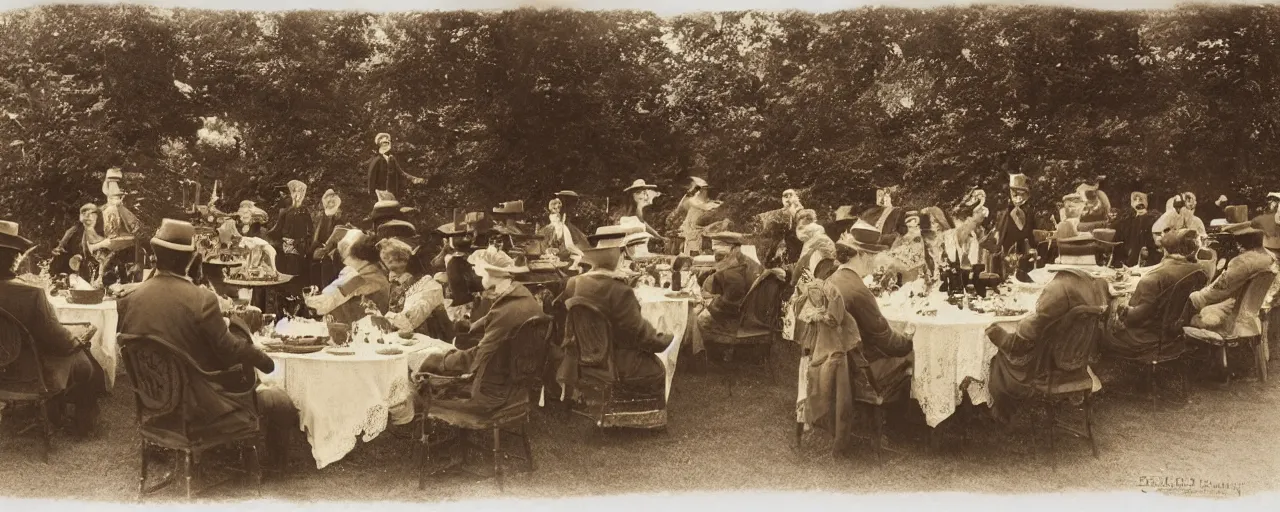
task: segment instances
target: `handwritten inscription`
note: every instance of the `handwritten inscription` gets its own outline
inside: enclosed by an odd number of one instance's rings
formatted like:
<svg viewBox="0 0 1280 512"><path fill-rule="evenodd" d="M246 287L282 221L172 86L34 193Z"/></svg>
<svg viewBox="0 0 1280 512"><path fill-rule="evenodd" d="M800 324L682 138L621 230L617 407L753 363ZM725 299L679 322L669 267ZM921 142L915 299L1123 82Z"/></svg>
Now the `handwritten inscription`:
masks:
<svg viewBox="0 0 1280 512"><path fill-rule="evenodd" d="M1142 476L1138 478L1138 486L1144 492L1157 492L1170 495L1208 497L1239 497L1242 493L1242 484L1234 482L1192 477L1154 476Z"/></svg>

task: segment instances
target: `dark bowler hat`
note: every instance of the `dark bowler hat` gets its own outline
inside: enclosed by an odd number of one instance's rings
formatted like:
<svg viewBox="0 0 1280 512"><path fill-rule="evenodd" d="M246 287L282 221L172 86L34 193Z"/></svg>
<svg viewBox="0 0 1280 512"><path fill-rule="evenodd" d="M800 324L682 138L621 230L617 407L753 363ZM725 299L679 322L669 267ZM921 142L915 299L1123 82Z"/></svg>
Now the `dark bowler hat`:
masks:
<svg viewBox="0 0 1280 512"><path fill-rule="evenodd" d="M411 238L417 235L416 229L414 225L406 221L400 220L391 220L380 225L377 229L377 234L379 238Z"/></svg>
<svg viewBox="0 0 1280 512"><path fill-rule="evenodd" d="M195 233L193 225L188 222L165 218L151 240L153 246L184 252L192 252L196 249L193 242Z"/></svg>

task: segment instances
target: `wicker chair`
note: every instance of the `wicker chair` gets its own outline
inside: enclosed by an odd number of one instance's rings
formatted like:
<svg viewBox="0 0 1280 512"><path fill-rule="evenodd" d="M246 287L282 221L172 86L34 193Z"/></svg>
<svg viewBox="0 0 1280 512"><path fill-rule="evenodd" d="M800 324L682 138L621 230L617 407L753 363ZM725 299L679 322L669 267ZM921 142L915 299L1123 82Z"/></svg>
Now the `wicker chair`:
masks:
<svg viewBox="0 0 1280 512"><path fill-rule="evenodd" d="M418 386L418 394L424 405L414 420L418 426L419 448L418 464L419 490L425 489L428 476L461 466L460 461L452 458L448 464L433 471L428 471L432 456L432 450L461 439L462 448L488 448L492 458L494 476L501 491L504 487L505 469L503 462L511 456L503 451L501 439L503 433L517 436L522 446L523 456L516 456L527 463L529 472L536 470L528 437L529 414L532 408L530 402L530 390L538 389L545 368L552 329L550 316L537 316L525 321L512 336L505 340L488 364L505 360L513 390L506 403L497 410L485 415L442 408L432 409L432 404L449 391L471 386L474 382L474 374L468 374L456 377L435 375L425 372L410 372L410 377ZM463 435L469 431L487 431L492 433L492 441L490 446L473 443ZM449 432L438 435L432 427L431 420L449 427ZM518 430L511 429L518 424Z"/></svg>
<svg viewBox="0 0 1280 512"><path fill-rule="evenodd" d="M155 337L121 334L119 338L122 349L122 357L135 395L136 415L142 440L140 448L141 466L139 481L139 496L154 493L174 483L170 477L148 488L149 455L156 449L183 453L183 475L187 499L217 484L213 484L197 491L193 489L193 481L200 470L203 456L214 449L227 446L238 446L246 467L242 469L260 489L262 478L259 454L265 445L256 392L257 374L238 365L219 372L206 372L187 354L166 341ZM237 414L227 414L224 418L234 417L235 422L216 421L211 424L194 420L198 413L191 398L197 390L216 393L230 399L236 410L248 411L252 420L245 424ZM229 391L214 384L237 380L245 390Z"/></svg>
<svg viewBox="0 0 1280 512"><path fill-rule="evenodd" d="M1183 330L1189 323L1195 311L1189 299L1192 293L1204 287L1208 282L1208 277L1202 270L1186 275L1159 298L1158 310L1161 328L1161 336L1157 345L1155 357L1148 359L1120 359L1129 363L1140 365L1146 368L1149 392L1148 396L1153 402L1157 400L1157 386L1159 373L1173 364L1181 363L1185 366L1177 371L1183 396L1179 397L1184 401L1189 397L1189 383L1188 374L1191 369L1188 358L1184 357L1189 349Z"/></svg>
<svg viewBox="0 0 1280 512"><path fill-rule="evenodd" d="M1237 308L1231 324L1237 327L1230 335L1222 335L1216 332L1192 327L1185 327L1184 332L1189 338L1204 343L1212 348L1225 376L1225 381L1229 384L1232 372L1228 362L1227 349L1242 346L1249 348L1253 354L1259 379L1265 383L1268 378L1268 323L1262 312L1263 305L1277 275L1275 271L1269 270L1254 275L1244 287L1237 301ZM1253 325L1244 332L1239 331L1238 327L1242 321Z"/></svg>
<svg viewBox="0 0 1280 512"><path fill-rule="evenodd" d="M723 363L733 362L736 349L749 348L763 351L762 363L772 382L775 378L772 363L772 350L776 341L782 338L782 307L787 284L774 273L767 271L758 277L744 297L739 318L739 323L733 333L707 332L702 333L707 347L707 363L711 362L710 352L716 348L723 356ZM733 374L729 373L728 392L732 394Z"/></svg>
<svg viewBox="0 0 1280 512"><path fill-rule="evenodd" d="M41 435L42 445L42 460L48 464L52 447L53 425L49 417L49 403L57 394L50 391L40 361L34 338L22 323L5 310L0 309L0 402L8 406L32 405L39 411L35 422L21 431L22 434L37 429ZM16 369L23 365L34 367L36 371L33 378L18 378Z"/></svg>
<svg viewBox="0 0 1280 512"><path fill-rule="evenodd" d="M651 395L637 392L620 385L613 359L614 339L609 321L595 306L578 298L571 298L566 304L568 308L565 331L566 354L577 354L578 380L573 385L578 398L573 405L573 412L593 420L598 428L621 428L664 429L668 420L664 394Z"/></svg>

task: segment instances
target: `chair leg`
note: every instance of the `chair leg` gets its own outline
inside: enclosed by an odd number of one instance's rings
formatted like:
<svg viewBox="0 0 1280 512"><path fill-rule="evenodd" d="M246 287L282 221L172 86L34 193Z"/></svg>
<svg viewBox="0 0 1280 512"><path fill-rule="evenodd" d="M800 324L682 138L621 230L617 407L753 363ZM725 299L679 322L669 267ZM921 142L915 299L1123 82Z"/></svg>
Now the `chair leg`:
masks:
<svg viewBox="0 0 1280 512"><path fill-rule="evenodd" d="M42 457L44 463L48 464L50 460L50 454L52 450L52 440L54 427L49 417L49 406L47 401L40 402L40 415L43 452Z"/></svg>
<svg viewBox="0 0 1280 512"><path fill-rule="evenodd" d="M495 475L500 493L504 490L503 457L500 444L501 428L493 428L493 443L492 452Z"/></svg>
<svg viewBox="0 0 1280 512"><path fill-rule="evenodd" d="M1047 417L1048 425L1048 449L1051 468L1056 469L1056 450L1055 441L1057 426L1057 420L1056 415L1057 403L1051 399L1048 403Z"/></svg>
<svg viewBox="0 0 1280 512"><path fill-rule="evenodd" d="M1157 400L1158 389L1157 372L1157 363L1148 364L1148 389L1149 401L1154 404Z"/></svg>
<svg viewBox="0 0 1280 512"><path fill-rule="evenodd" d="M804 430L805 424L802 422L796 422L795 428L794 439L795 443L794 445L797 450L800 450L802 447L802 441Z"/></svg>
<svg viewBox="0 0 1280 512"><path fill-rule="evenodd" d="M263 481L262 464L259 447L263 444L260 440L253 440L247 448L248 452L248 471L252 482L255 487L256 492L261 496L261 489Z"/></svg>
<svg viewBox="0 0 1280 512"><path fill-rule="evenodd" d="M1094 458L1099 457L1099 452L1096 443L1093 428L1093 421L1094 405L1092 393L1085 394L1084 403L1085 425L1085 430Z"/></svg>
<svg viewBox="0 0 1280 512"><path fill-rule="evenodd" d="M875 424L873 431L874 438L873 445L875 452L876 463L881 463L883 460L883 452L885 451L884 440L885 413L883 405L875 405L873 409L873 416Z"/></svg>
<svg viewBox="0 0 1280 512"><path fill-rule="evenodd" d="M1266 339L1260 339L1254 346L1254 354L1257 367L1258 377L1262 383L1266 383L1268 379L1268 370L1266 350Z"/></svg>
<svg viewBox="0 0 1280 512"><path fill-rule="evenodd" d="M193 486L192 488L194 466L193 461L193 454L190 452L185 452L184 457L184 476L186 497L189 501L193 496Z"/></svg>
<svg viewBox="0 0 1280 512"><path fill-rule="evenodd" d="M146 480L148 476L149 462L147 441L142 441L140 444L140 453L141 457L140 474L138 484L138 493L140 498L145 494L146 484Z"/></svg>
<svg viewBox="0 0 1280 512"><path fill-rule="evenodd" d="M425 490L426 484L426 472L429 461L429 437L426 432L426 425L427 419L424 413L421 420L417 422L418 437L419 445L417 449L418 455L418 487L420 491Z"/></svg>
<svg viewBox="0 0 1280 512"><path fill-rule="evenodd" d="M529 426L531 421L527 416L521 427L520 434L526 460L528 471L531 473L536 471L536 464L532 454L531 443L529 439Z"/></svg>
<svg viewBox="0 0 1280 512"><path fill-rule="evenodd" d="M1225 346L1218 347L1220 355L1220 360L1224 377L1224 384L1229 385L1231 381L1231 372L1228 361L1227 347Z"/></svg>

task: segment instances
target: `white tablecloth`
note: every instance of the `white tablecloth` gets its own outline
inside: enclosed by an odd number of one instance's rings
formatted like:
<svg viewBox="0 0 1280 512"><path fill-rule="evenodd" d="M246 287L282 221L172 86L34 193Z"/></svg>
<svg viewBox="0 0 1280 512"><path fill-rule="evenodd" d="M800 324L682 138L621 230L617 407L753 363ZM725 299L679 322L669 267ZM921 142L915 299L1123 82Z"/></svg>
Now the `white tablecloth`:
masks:
<svg viewBox="0 0 1280 512"><path fill-rule="evenodd" d="M413 390L407 373L411 369L416 370L430 352L448 350L452 345L417 334L418 344L402 347L396 334L386 336L387 345L354 343L350 346L357 354L348 356L333 355L323 351L311 354L270 353L276 365L273 373L262 376L263 386L283 388L299 412L301 429L306 432L318 469L341 459L354 448L358 437L368 443L386 430L388 418L396 425L409 423L414 415ZM397 355L378 355L376 348L398 347L405 352Z"/></svg>
<svg viewBox="0 0 1280 512"><path fill-rule="evenodd" d="M119 357L119 350L117 341L118 315L115 300L107 300L99 304L89 305L69 304L64 297L51 297L50 301L56 310L59 321L65 323L87 322L96 327L98 332L92 338L91 353L104 370L108 390L113 389Z"/></svg>
<svg viewBox="0 0 1280 512"><path fill-rule="evenodd" d="M666 368L666 397L669 398L681 343L691 321L689 313L690 299L665 297L666 289L642 286L634 289L641 306L642 316L653 325L658 332L672 335L674 339L665 351L658 355Z"/></svg>
<svg viewBox="0 0 1280 512"><path fill-rule="evenodd" d="M912 395L919 403L929 426L934 427L953 414L967 392L973 404L985 404L991 399L986 385L992 358L998 350L985 335L985 328L995 321L1019 320L1016 318L1001 318L969 312L944 318L927 317L886 309L884 313L894 329L901 331L908 321L916 326L913 343L914 359L911 389Z"/></svg>

